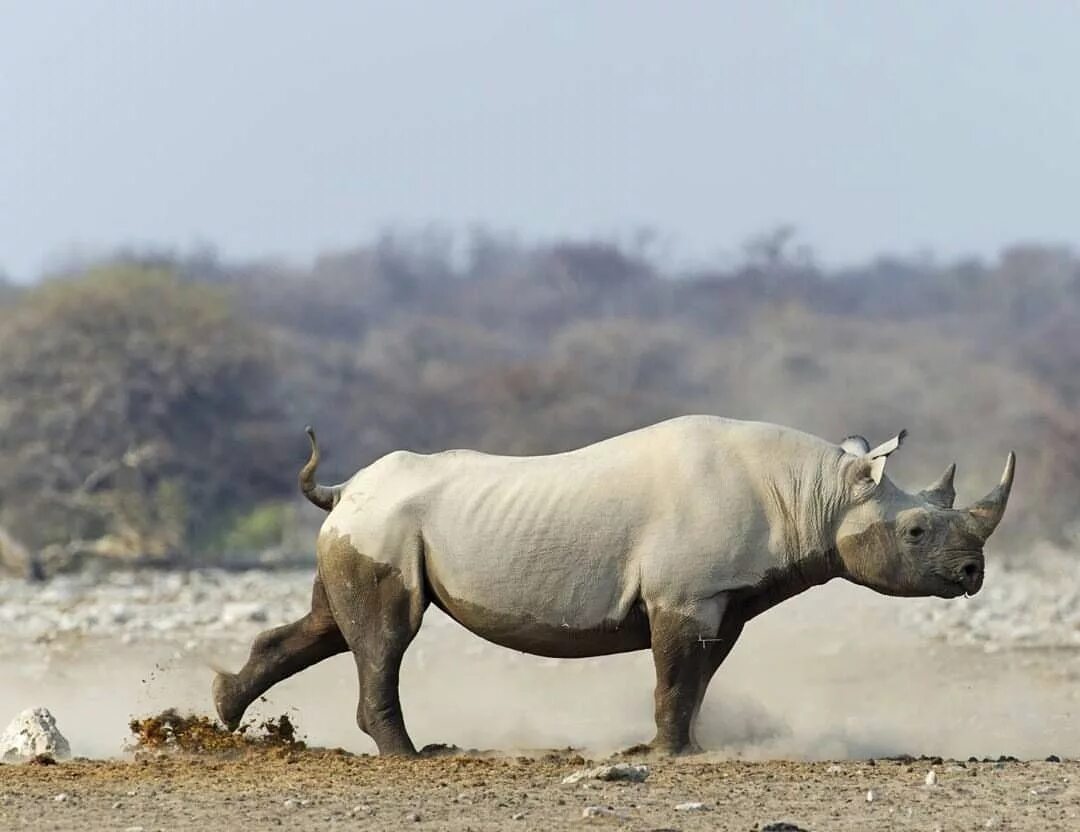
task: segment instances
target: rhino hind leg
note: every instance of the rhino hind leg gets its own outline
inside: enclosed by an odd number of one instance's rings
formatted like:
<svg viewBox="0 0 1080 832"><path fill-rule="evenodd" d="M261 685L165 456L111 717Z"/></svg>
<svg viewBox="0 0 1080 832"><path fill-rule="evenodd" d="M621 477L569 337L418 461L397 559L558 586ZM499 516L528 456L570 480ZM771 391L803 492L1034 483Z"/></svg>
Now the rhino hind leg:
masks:
<svg viewBox="0 0 1080 832"><path fill-rule="evenodd" d="M650 610L652 649L656 674L654 701L657 734L648 747L660 753L685 754L702 751L693 735L693 726L711 678L731 649L742 627L726 617L727 597L722 595L675 610L658 608Z"/></svg>
<svg viewBox="0 0 1080 832"><path fill-rule="evenodd" d="M399 677L401 662L408 647L419 630L427 602L418 583L409 588L396 567L365 557L342 540L330 544L320 563L328 582L330 602L343 636L354 656L359 681L358 726L375 741L381 755L413 755L417 751L406 730L399 695ZM405 558L416 565L418 558Z"/></svg>
<svg viewBox="0 0 1080 832"><path fill-rule="evenodd" d="M247 662L237 674L219 672L215 678L212 693L219 719L232 731L237 728L248 706L273 685L325 659L346 651L348 647L331 613L324 587L320 578L316 577L313 585L311 609L307 615L292 623L265 631L255 638Z"/></svg>

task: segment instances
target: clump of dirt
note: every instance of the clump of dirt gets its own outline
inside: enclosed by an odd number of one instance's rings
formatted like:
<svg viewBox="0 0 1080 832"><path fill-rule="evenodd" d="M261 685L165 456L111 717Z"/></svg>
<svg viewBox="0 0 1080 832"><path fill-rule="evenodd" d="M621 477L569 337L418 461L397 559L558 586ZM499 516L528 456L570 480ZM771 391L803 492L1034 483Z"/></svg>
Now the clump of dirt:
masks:
<svg viewBox="0 0 1080 832"><path fill-rule="evenodd" d="M267 719L256 726L244 725L235 732L231 732L215 720L197 714L185 715L171 708L156 715L131 720L129 728L134 738L132 749L137 755L141 752L175 752L204 755L234 754L255 751L291 752L306 749L306 744L297 738L296 726L287 715Z"/></svg>

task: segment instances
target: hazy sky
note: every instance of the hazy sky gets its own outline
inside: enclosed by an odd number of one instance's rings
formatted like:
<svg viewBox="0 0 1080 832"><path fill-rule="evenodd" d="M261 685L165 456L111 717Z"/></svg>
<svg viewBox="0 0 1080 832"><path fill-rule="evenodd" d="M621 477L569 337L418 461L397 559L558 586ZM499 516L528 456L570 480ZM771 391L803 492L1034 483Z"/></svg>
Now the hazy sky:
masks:
<svg viewBox="0 0 1080 832"><path fill-rule="evenodd" d="M356 244L390 224L437 221L459 229L477 221L528 236L623 232L642 225L657 226L682 256L702 257L734 249L745 236L781 221L792 221L826 261L848 261L881 250L993 254L1003 243L1030 238L1076 243L1080 235L1080 4L1071 1L737 2L537 2L526 0L357 3L0 0L0 270L24 280L73 251L93 252L118 244L216 245L225 256L282 255L301 260L324 248Z"/></svg>

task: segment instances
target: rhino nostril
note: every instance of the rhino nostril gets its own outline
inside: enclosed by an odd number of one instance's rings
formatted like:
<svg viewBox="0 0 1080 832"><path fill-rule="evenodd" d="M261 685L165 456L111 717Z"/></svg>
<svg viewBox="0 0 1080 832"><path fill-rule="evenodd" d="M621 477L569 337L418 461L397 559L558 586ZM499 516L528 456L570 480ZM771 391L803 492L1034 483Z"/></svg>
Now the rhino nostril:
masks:
<svg viewBox="0 0 1080 832"><path fill-rule="evenodd" d="M976 578L980 572L980 566L974 562L969 562L963 566L962 571L965 578L970 579Z"/></svg>

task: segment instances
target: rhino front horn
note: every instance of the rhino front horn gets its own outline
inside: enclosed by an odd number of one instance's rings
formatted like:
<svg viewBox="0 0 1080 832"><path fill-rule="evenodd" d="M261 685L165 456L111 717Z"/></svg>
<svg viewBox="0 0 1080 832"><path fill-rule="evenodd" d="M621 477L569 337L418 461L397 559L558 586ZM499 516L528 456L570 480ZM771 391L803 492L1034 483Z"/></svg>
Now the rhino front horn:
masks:
<svg viewBox="0 0 1080 832"><path fill-rule="evenodd" d="M932 504L945 509L952 509L955 498L954 478L957 466L953 463L949 465L937 481L920 492L923 499Z"/></svg>
<svg viewBox="0 0 1080 832"><path fill-rule="evenodd" d="M991 535L999 523L1004 513L1010 494L1013 483L1015 470L1015 454L1010 451L1000 483L988 495L967 510L975 522L979 533L984 541Z"/></svg>

